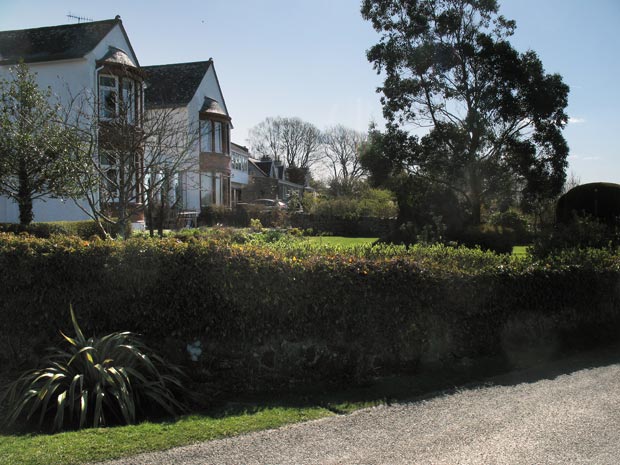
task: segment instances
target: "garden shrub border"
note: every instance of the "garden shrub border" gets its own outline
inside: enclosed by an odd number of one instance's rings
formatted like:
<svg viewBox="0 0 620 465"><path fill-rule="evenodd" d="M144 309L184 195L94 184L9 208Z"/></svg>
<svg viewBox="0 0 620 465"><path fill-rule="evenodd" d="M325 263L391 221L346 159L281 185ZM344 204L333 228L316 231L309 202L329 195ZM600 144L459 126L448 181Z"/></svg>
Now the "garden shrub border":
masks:
<svg viewBox="0 0 620 465"><path fill-rule="evenodd" d="M194 238L153 240L138 238L125 241L89 241L58 236L48 239L0 234L0 366L15 368L17 363L33 364L44 348L58 341L58 330L66 330L70 302L88 333L100 334L123 329L144 335L147 343L173 362L185 364L194 381L215 390L250 391L289 388L310 383L356 383L378 374L413 372L423 364L454 363L467 358L501 356L517 361L521 352L537 348L549 349L547 342L553 341L553 350L617 339L620 327L620 256L609 251L573 251L539 262L475 250L442 246L406 248L390 246L361 249L354 253L290 242L280 245L235 244L228 241Z"/></svg>

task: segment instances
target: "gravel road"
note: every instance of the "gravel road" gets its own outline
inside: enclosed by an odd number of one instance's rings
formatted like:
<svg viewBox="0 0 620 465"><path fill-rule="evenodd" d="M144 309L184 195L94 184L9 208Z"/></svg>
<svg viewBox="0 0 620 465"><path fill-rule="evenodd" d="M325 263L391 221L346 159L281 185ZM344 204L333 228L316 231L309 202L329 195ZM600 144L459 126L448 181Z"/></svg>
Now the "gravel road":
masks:
<svg viewBox="0 0 620 465"><path fill-rule="evenodd" d="M464 390L422 401L360 410L354 413L237 437L198 444L106 463L106 465L132 465L281 464L581 464L620 464L620 363L607 366L581 370L555 378L507 386L491 386Z"/></svg>

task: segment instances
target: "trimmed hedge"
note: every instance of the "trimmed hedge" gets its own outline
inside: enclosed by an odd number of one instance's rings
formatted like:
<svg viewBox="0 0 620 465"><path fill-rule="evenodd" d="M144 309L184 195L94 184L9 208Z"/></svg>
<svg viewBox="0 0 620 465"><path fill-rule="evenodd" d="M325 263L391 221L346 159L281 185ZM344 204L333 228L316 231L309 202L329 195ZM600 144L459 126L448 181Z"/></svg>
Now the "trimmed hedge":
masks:
<svg viewBox="0 0 620 465"><path fill-rule="evenodd" d="M61 235L76 236L86 240L96 236L103 238L103 234L94 220L85 220L83 221L64 221L50 222L32 223L28 225L23 225L15 223L0 223L0 232L12 233L17 234L26 233L39 238L49 238L53 235L59 234ZM110 226L109 233L114 237L118 235L118 227L114 226Z"/></svg>
<svg viewBox="0 0 620 465"><path fill-rule="evenodd" d="M546 262L536 262L474 250L443 247L370 247L351 253L289 241L280 245L239 244L194 238L89 242L57 236L49 240L0 234L0 363L5 367L32 360L58 338L58 329L66 332L70 302L87 333L103 334L117 329L143 333L148 343L172 361L190 364L194 380L213 384L217 389L250 390L290 387L299 383L356 382L376 374L413 371L422 363L452 362L460 358L503 354L514 361L533 348L547 350L618 337L620 326L620 257L607 251L573 251Z"/></svg>

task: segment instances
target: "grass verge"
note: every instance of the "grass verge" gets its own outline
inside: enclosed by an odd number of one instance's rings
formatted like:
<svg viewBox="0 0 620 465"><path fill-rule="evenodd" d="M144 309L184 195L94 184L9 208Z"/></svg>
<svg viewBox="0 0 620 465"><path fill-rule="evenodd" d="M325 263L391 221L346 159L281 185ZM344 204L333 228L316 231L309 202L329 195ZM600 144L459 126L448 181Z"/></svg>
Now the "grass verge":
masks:
<svg viewBox="0 0 620 465"><path fill-rule="evenodd" d="M244 413L215 417L196 415L185 416L173 422L161 423L153 423L147 422L136 425L111 428L102 428L48 435L0 435L0 462L4 465L74 465L125 457L145 452L154 451L261 430L276 428L288 424L316 419L332 415L332 411L322 407L268 407Z"/></svg>

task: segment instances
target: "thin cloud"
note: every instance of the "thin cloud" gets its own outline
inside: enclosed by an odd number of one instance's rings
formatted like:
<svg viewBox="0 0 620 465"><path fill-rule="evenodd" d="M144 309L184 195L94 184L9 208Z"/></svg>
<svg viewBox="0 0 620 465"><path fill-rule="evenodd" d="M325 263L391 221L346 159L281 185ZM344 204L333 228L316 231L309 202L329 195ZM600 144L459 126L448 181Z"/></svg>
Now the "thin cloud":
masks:
<svg viewBox="0 0 620 465"><path fill-rule="evenodd" d="M573 117L569 117L568 122L570 124L582 124L586 122L587 121L583 118Z"/></svg>
<svg viewBox="0 0 620 465"><path fill-rule="evenodd" d="M599 156L591 156L587 157L584 157L583 160L586 161L594 161L599 160L602 158Z"/></svg>

